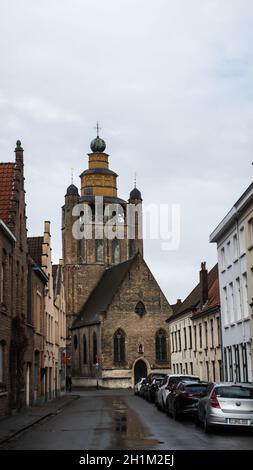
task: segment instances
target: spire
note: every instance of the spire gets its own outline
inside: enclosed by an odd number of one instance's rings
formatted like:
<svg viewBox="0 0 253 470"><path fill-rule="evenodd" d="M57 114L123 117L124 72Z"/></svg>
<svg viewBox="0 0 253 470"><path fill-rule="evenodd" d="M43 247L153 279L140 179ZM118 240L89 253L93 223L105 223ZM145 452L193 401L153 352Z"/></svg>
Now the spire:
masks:
<svg viewBox="0 0 253 470"><path fill-rule="evenodd" d="M137 177L137 173L135 170L134 175L134 187L132 191L130 193L129 201L142 201L141 193L137 188L136 183Z"/></svg>
<svg viewBox="0 0 253 470"><path fill-rule="evenodd" d="M99 132L101 129L100 125L99 127L99 123L98 120L95 128L97 133L97 137L91 141L90 147L93 153L103 153L106 147L106 145L105 141L101 138L99 136Z"/></svg>
<svg viewBox="0 0 253 470"><path fill-rule="evenodd" d="M103 129L99 126L99 122L97 121L96 129L97 131L97 136L99 139L99 130Z"/></svg>
<svg viewBox="0 0 253 470"><path fill-rule="evenodd" d="M66 196L79 196L78 188L74 185L74 168L71 168L71 183L67 190Z"/></svg>

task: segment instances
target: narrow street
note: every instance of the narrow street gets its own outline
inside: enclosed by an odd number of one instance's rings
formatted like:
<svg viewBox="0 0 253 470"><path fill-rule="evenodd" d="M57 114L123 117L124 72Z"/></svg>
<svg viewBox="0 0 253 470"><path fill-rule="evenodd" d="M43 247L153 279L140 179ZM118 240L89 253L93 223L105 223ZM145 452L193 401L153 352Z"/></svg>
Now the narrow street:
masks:
<svg viewBox="0 0 253 470"><path fill-rule="evenodd" d="M248 432L236 431L238 432L217 431L211 434L207 435L191 421L176 422L157 410L155 406L138 397L134 396L132 391L107 391L81 391L79 399L74 401L68 406L55 415L45 420L3 446L2 449L45 450L49 449L68 450L104 450L108 449L133 450L238 450L253 450L253 435Z"/></svg>

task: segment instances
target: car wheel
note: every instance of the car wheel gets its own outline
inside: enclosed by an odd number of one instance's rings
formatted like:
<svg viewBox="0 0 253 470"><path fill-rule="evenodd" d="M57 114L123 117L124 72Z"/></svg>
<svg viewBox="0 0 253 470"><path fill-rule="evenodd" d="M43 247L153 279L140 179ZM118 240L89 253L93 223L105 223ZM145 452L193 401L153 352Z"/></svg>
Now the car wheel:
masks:
<svg viewBox="0 0 253 470"><path fill-rule="evenodd" d="M210 425L208 424L207 417L205 417L204 422L204 429L205 433L210 433Z"/></svg>
<svg viewBox="0 0 253 470"><path fill-rule="evenodd" d="M166 415L169 416L171 415L168 402L167 400L166 405Z"/></svg>
<svg viewBox="0 0 253 470"><path fill-rule="evenodd" d="M199 418L197 414L194 420L195 425L198 427L202 426L201 425L200 419Z"/></svg>
<svg viewBox="0 0 253 470"><path fill-rule="evenodd" d="M172 416L175 421L178 420L178 412L175 406L174 406L172 410Z"/></svg>

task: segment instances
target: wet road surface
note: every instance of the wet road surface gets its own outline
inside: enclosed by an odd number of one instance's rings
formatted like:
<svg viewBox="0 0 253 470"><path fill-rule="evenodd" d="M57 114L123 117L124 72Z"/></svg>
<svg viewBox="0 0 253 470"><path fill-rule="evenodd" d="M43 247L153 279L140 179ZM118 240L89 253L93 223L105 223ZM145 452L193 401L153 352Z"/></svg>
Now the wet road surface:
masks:
<svg viewBox="0 0 253 470"><path fill-rule="evenodd" d="M243 432L239 429L235 432L220 431L207 435L191 421L182 421L177 422L158 411L155 406L138 397L134 396L132 391L108 391L81 391L79 399L74 401L58 414L47 419L8 443L1 449L44 449L103 450L107 449L134 450L186 450L190 449L205 450L240 450L253 449L253 435L248 432Z"/></svg>

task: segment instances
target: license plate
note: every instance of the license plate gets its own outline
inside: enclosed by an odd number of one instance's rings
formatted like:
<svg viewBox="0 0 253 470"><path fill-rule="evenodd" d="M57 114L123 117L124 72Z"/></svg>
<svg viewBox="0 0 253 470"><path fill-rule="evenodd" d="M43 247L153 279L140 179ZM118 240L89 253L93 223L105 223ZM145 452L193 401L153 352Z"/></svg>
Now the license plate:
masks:
<svg viewBox="0 0 253 470"><path fill-rule="evenodd" d="M229 423L233 425L248 425L249 423L250 422L246 419L235 419L231 418L230 420L229 418Z"/></svg>

